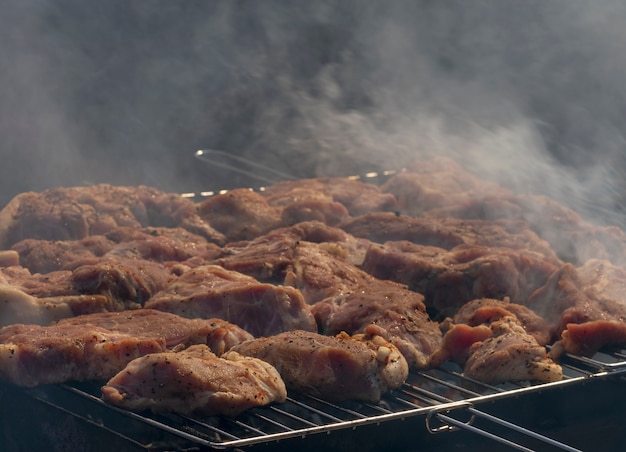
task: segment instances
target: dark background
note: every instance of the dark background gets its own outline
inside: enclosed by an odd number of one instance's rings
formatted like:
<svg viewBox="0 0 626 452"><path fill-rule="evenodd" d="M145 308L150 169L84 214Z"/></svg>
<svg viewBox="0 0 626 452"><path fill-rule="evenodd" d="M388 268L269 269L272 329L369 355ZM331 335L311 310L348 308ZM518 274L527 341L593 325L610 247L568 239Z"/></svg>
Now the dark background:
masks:
<svg viewBox="0 0 626 452"><path fill-rule="evenodd" d="M192 157L197 148L214 148L236 153L298 176L345 175L384 168L397 168L412 160L433 155L451 155L475 171L524 191L544 192L590 214L621 212L625 155L626 5L620 1L551 0L547 1L308 1L138 1L0 0L0 205L22 191L100 182L153 185L167 191L190 192L218 188L231 176Z"/></svg>

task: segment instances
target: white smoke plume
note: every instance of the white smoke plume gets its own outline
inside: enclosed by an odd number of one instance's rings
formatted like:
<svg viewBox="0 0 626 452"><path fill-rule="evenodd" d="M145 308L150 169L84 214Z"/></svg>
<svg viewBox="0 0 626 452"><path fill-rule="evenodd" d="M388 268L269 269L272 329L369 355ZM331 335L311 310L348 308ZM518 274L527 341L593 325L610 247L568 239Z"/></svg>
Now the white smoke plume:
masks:
<svg viewBox="0 0 626 452"><path fill-rule="evenodd" d="M622 221L625 139L623 134L626 63L626 5L616 0L592 2L569 0L513 2L480 0L441 2L431 0L380 2L372 0L320 1L118 1L96 2L23 0L4 4L0 24L0 55L5 63L0 75L0 154L3 203L21 191L96 182L154 185L169 191L196 191L217 188L229 178L192 158L196 148L216 148L243 155L297 176L342 175L400 167L410 161L435 155L450 155L478 173L522 191L546 193L592 216L611 212L608 222Z"/></svg>

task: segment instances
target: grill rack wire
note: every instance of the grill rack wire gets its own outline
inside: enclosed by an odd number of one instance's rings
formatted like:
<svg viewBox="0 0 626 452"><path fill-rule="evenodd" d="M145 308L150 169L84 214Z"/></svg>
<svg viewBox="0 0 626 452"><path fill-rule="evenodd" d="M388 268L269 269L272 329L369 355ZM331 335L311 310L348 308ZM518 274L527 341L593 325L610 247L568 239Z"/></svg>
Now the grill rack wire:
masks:
<svg viewBox="0 0 626 452"><path fill-rule="evenodd" d="M379 403L346 402L332 403L306 394L291 394L283 404L251 409L236 418L217 416L202 419L172 414L134 413L106 404L100 397L100 387L92 382L84 383L73 382L23 390L27 396L84 421L147 450L169 450L173 448L191 450L238 450L242 447L272 444L294 438L303 438L411 419L423 419L425 430L432 435L463 430L491 440L509 450L534 451L520 442L519 437L531 439L543 450L547 445L551 450L580 451L575 448L539 433L478 409L483 404L577 385L587 381L626 375L626 350L610 349L601 352L590 358L566 354L561 359L563 380L551 383L520 382L490 385L466 377L458 366L449 362L435 369L411 373L403 386L386 394ZM269 183L295 178L244 159L234 159L228 153L212 150L200 150L195 153L196 158L215 167L243 175L252 181ZM350 176L350 179L380 184L399 171L390 170ZM219 190L180 194L184 197L198 201L230 190ZM514 440L507 439L501 429L494 433L475 425L477 420L518 434ZM149 427L148 436L138 434L135 428L126 426L128 420ZM154 432L159 432L181 440L182 444L154 436ZM263 186L257 184L252 190L264 191Z"/></svg>
<svg viewBox="0 0 626 452"><path fill-rule="evenodd" d="M84 383L75 382L23 390L31 397L84 420L149 450L171 450L171 441L159 445L159 440L149 436L133 438L137 430L123 426L130 421L144 425L150 429L179 439L184 444L206 450L236 449L248 446L264 445L294 438L302 438L374 425L380 426L392 421L405 421L411 419L423 419L427 432L435 434L464 430L496 442L510 450L535 450L522 444L518 437L527 438L553 450L577 451L580 450L478 409L481 404L577 384L586 381L626 374L626 350L609 350L596 354L593 358L565 355L561 360L565 376L561 381L541 384L525 382L488 385L464 376L460 368L452 363L446 363L438 368L411 373L407 381L401 388L391 391L378 403L349 402L331 403L305 394L291 394L285 403L250 410L235 418L220 416L200 418L170 414L134 413L106 404L100 397L100 387L92 382ZM475 426L476 419L518 434L515 441ZM76 403L68 402L68 394L76 398Z"/></svg>

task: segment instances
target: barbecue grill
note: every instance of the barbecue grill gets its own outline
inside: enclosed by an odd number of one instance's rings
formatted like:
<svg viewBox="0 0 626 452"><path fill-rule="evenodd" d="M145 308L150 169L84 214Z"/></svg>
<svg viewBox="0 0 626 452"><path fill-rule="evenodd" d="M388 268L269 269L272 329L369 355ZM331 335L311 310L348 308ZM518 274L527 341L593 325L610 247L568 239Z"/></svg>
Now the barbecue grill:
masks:
<svg viewBox="0 0 626 452"><path fill-rule="evenodd" d="M603 448L601 441L612 441L616 448L624 438L619 422L620 408L625 402L626 350L609 350L597 354L592 358L568 355L563 357L564 378L558 382L544 384L510 383L492 386L465 377L455 365L448 363L438 368L413 373L402 387L389 393L378 404L356 402L330 403L308 395L292 394L284 404L252 409L236 418L219 417L195 418L171 414L131 413L106 404L100 397L100 385L93 383L71 383L26 389L20 389L6 385L0 387L0 401L5 443L1 450L30 450L47 448L50 443L58 450L111 450L115 447L125 450L149 451L202 450L311 450L430 450L446 448L469 450L474 446L487 444L494 450L561 450L570 451ZM585 426L577 432L571 432L571 424ZM594 429L607 430L600 437Z"/></svg>
<svg viewBox="0 0 626 452"><path fill-rule="evenodd" d="M173 414L133 413L108 404L101 399L100 382L72 382L26 389L0 383L0 414L2 421L0 451L56 450L110 451L115 449L132 451L289 450L296 448L303 451L386 450L475 450L487 446L493 450L562 450L615 449L626 441L619 420L626 412L626 349L602 350L591 358L564 354L559 361L563 368L563 380L551 383L520 382L490 385L464 376L460 367L450 361L437 368L411 373L403 386L386 394L378 404L353 401L333 403L305 394L290 393L286 403L251 409L235 418L220 416L201 418ZM199 151L195 156L210 163L222 158L222 167L249 176L265 168L257 166L243 170L224 153ZM373 183L385 182L396 170L350 177ZM199 200L227 190L182 194L186 197ZM256 180L270 182L278 175L271 172ZM572 431L573 424L582 427ZM599 441L609 442L604 447Z"/></svg>

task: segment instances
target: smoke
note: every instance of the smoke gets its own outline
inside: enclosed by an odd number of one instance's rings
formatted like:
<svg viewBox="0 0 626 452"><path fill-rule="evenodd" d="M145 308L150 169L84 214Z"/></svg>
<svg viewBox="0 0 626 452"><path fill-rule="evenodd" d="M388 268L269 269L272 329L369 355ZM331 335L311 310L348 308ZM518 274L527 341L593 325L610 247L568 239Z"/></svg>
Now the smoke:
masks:
<svg viewBox="0 0 626 452"><path fill-rule="evenodd" d="M3 202L21 191L97 182L153 185L168 191L196 191L217 188L231 177L195 160L192 153L201 148L216 148L243 155L299 177L355 174L367 171L402 167L412 160L448 154L476 172L520 191L545 193L593 216L599 212L620 212L623 201L624 143L626 53L626 6L617 0L588 3L580 0L509 2L480 0L443 2L433 1L256 1L50 2L28 0L6 4L0 22L0 55L5 63L0 75L0 147Z"/></svg>

